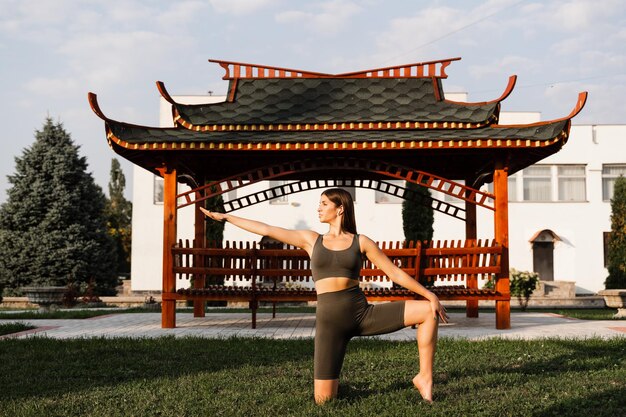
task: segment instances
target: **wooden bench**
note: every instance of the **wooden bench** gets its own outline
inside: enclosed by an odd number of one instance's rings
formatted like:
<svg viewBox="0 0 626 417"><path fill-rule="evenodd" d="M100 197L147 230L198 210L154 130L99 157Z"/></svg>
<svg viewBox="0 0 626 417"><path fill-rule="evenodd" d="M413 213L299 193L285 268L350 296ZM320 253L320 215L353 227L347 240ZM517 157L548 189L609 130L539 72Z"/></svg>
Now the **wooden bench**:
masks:
<svg viewBox="0 0 626 417"><path fill-rule="evenodd" d="M275 303L288 302L316 301L316 293L313 287L308 254L303 250L291 247L273 247L250 242L226 243L225 247L196 247L188 241L180 241L172 250L174 261L174 272L178 278L193 278L193 287L186 289L180 289L175 293L163 293L163 300L194 300L194 316L204 316L204 301L247 302L252 313L252 328L256 328L256 313L260 302L273 303L275 316ZM478 289L478 279L496 278L500 272L502 248L493 241L466 240L461 241L401 242L379 244L382 250L392 261L409 275L430 289L442 300L497 300L510 301L510 293L499 293L494 289ZM361 286L369 301L386 301L420 299L417 294L392 284L387 276L368 261L364 260L360 280Z"/></svg>

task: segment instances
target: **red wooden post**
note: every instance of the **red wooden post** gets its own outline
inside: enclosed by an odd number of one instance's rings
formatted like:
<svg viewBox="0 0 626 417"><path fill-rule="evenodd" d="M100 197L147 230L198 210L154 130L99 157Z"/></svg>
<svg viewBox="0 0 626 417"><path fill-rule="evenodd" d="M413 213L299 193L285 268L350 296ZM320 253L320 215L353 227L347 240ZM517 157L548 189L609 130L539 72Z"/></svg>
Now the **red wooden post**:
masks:
<svg viewBox="0 0 626 417"><path fill-rule="evenodd" d="M466 200L465 203L466 214L465 227L466 240L477 240L477 228L476 205L473 203ZM478 309L478 300L466 300L466 316L475 318L479 316ZM472 289L478 289L478 280L476 274L469 274L467 276L466 287ZM466 185L472 184L472 180L466 180ZM466 197L470 197L470 191L466 190Z"/></svg>
<svg viewBox="0 0 626 417"><path fill-rule="evenodd" d="M177 228L177 213L176 206L177 184L177 177L176 170L164 167L158 169L164 179L164 188L163 192L164 204L163 252L163 272L162 295L164 299L162 301L162 328L175 328L176 324L175 317L176 300L165 299L168 295L176 292L176 286L175 277L173 269L174 264L173 259L172 249L176 242Z"/></svg>
<svg viewBox="0 0 626 417"><path fill-rule="evenodd" d="M509 269L509 258L508 205L508 167L501 160L497 160L494 172L494 193L495 197L494 208L495 208L494 219L495 240L502 247L501 262L501 270L497 277L496 284L496 292L503 294L510 294ZM508 300L496 300L496 329L510 329L510 299Z"/></svg>
<svg viewBox="0 0 626 417"><path fill-rule="evenodd" d="M203 206L205 202L196 202L195 207L195 218L194 229L195 233L194 240L194 248L206 248L205 240L206 242L205 225L205 215L198 209ZM193 303L194 309L194 317L205 317L205 312L206 300L194 299ZM193 287L197 289L205 288L205 273L196 273L194 276L194 280ZM204 267L204 255L195 254L194 257L194 267ZM196 199L202 197L198 191L196 194Z"/></svg>

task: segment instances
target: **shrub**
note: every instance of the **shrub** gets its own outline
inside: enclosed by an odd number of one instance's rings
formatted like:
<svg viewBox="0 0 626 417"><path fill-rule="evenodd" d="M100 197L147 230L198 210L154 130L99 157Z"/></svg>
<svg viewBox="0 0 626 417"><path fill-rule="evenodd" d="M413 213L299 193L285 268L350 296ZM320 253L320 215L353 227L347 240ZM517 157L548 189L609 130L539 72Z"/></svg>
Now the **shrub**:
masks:
<svg viewBox="0 0 626 417"><path fill-rule="evenodd" d="M510 269L510 289L511 295L517 297L521 307L522 311L526 310L530 296L537 287L539 280L539 274L535 272L523 271L519 271L515 269ZM493 289L495 286L495 279L490 279L483 287Z"/></svg>

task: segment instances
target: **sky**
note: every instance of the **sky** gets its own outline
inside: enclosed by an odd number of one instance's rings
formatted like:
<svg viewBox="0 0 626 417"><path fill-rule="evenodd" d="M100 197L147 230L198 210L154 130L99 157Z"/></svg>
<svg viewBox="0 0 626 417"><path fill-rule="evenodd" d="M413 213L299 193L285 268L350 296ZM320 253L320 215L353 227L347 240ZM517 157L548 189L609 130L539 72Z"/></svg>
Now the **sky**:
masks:
<svg viewBox="0 0 626 417"><path fill-rule="evenodd" d="M222 80L225 71L207 59L219 59L329 73L338 73L457 57L463 58L448 66L444 89L449 92L468 92L468 101L477 102L499 98L511 74L519 76L514 92L503 102L502 111L540 111L543 121L567 115L575 105L579 91L589 91L588 102L581 114L574 119L574 124L626 124L626 3L622 0L360 0L176 0L0 0L0 145L0 203L7 200L8 176L15 172L15 158L33 143L35 131L41 129L47 116L62 123L80 149L97 184L107 191L112 157L120 160L127 179L127 198L131 197L132 165L115 154L107 145L103 121L93 114L87 102L87 92L95 92L103 112L112 119L148 126L158 126L159 96L154 81L163 81L171 95L226 94L227 81Z"/></svg>

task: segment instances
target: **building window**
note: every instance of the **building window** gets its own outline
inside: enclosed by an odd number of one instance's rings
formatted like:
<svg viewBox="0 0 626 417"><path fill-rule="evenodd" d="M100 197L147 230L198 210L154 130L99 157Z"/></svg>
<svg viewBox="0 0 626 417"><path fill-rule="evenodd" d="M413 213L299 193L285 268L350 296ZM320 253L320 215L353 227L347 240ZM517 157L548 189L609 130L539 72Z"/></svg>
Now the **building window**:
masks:
<svg viewBox="0 0 626 417"><path fill-rule="evenodd" d="M508 177L508 200L511 201L518 201L517 192L517 176L513 175L509 176Z"/></svg>
<svg viewBox="0 0 626 417"><path fill-rule="evenodd" d="M613 195L614 187L615 182L620 175L626 177L626 164L608 164L603 166L602 173L602 185L603 201L610 201Z"/></svg>
<svg viewBox="0 0 626 417"><path fill-rule="evenodd" d="M375 203L392 204L400 204L403 202L403 198L395 195L380 191L376 190L375 193ZM398 187L404 188L404 181L400 180L388 180L381 183L381 188L392 192L396 191ZM400 194L403 194L404 190L400 190ZM391 184L389 186L384 183Z"/></svg>
<svg viewBox="0 0 626 417"><path fill-rule="evenodd" d="M507 180L508 182L508 201L518 201L517 192L517 173L512 175L508 176ZM493 194L494 192L494 186L493 182L486 184L486 192ZM480 188L483 189L483 187Z"/></svg>
<svg viewBox="0 0 626 417"><path fill-rule="evenodd" d="M154 176L153 187L153 204L163 204L164 200L164 179L160 177L156 176Z"/></svg>
<svg viewBox="0 0 626 417"><path fill-rule="evenodd" d="M522 171L523 190L523 201L537 201L541 202L556 201L586 201L586 169L585 165L535 165L527 168Z"/></svg>
<svg viewBox="0 0 626 417"><path fill-rule="evenodd" d="M527 168L522 171L523 179L523 201L552 201L551 171L551 167L546 165L536 165Z"/></svg>
<svg viewBox="0 0 626 417"><path fill-rule="evenodd" d="M281 196L282 192L280 188L276 190L275 190L278 195L276 198L268 200L270 204L287 204L288 202L288 196L286 193L282 195ZM277 180L278 181L271 180L273 181L269 181L269 188L271 189L284 185L288 183L287 181Z"/></svg>
<svg viewBox="0 0 626 417"><path fill-rule="evenodd" d="M557 166L558 184L558 201L586 201L586 188L585 165L561 165Z"/></svg>

